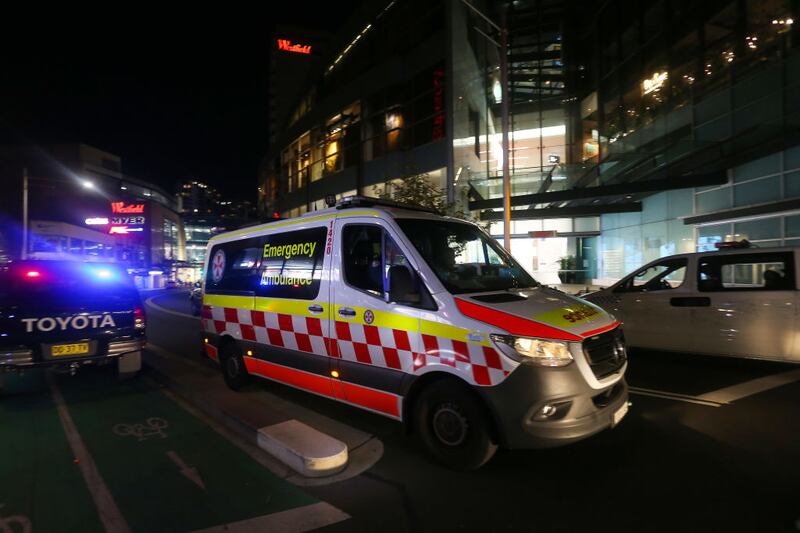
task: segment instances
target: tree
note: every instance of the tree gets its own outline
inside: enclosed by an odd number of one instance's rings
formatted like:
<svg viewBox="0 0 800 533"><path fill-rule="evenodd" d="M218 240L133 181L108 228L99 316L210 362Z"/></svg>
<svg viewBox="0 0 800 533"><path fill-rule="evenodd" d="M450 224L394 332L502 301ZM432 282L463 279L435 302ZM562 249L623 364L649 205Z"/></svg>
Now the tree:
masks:
<svg viewBox="0 0 800 533"><path fill-rule="evenodd" d="M446 194L443 188L438 187L432 184L428 173L415 173L403 177L399 182L388 185L382 189L377 186L373 187L373 191L379 198L388 199L405 204L416 205L435 210L441 214L469 221L477 224L487 231L489 223L480 220L464 210L455 202L447 202Z"/></svg>

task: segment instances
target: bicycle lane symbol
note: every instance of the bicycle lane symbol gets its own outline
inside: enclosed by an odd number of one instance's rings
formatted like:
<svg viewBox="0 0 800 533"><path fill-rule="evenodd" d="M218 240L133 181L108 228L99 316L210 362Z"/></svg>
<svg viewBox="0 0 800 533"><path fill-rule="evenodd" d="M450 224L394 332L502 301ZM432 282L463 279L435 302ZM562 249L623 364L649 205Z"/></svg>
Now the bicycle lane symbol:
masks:
<svg viewBox="0 0 800 533"><path fill-rule="evenodd" d="M124 424L125 423L116 424L113 428L114 434L121 437L127 437L131 436L136 438L138 443L151 438L167 438L167 434L164 430L169 427L169 423L162 418L156 417L150 417L142 423Z"/></svg>
<svg viewBox="0 0 800 533"><path fill-rule="evenodd" d="M31 521L26 517L22 515L13 515L4 517L0 515L0 533L31 533ZM0 509L1 511L5 504L0 504Z"/></svg>

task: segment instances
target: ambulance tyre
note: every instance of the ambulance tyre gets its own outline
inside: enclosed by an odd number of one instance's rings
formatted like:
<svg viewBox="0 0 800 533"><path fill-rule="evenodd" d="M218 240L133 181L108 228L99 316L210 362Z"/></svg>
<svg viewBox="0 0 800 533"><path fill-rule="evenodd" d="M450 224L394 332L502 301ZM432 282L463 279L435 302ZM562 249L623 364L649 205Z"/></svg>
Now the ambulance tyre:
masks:
<svg viewBox="0 0 800 533"><path fill-rule="evenodd" d="M413 419L417 432L426 448L438 461L451 468L458 470L475 470L488 461L494 454L498 447L491 437L491 423L485 408L477 396L464 385L452 379L447 379L432 383L421 392L414 405Z"/></svg>
<svg viewBox="0 0 800 533"><path fill-rule="evenodd" d="M223 345L220 351L220 359L221 367L224 379L228 387L233 390L238 390L246 384L249 378L243 359L235 342L229 341Z"/></svg>

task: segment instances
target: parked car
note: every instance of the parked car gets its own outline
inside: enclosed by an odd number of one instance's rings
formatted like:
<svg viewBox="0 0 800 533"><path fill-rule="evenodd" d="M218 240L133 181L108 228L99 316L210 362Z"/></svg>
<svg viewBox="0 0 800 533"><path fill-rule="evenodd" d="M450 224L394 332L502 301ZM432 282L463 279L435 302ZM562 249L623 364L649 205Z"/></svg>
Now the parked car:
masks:
<svg viewBox="0 0 800 533"><path fill-rule="evenodd" d="M797 335L800 324L796 309L799 303L797 288L798 248L751 248L746 242L727 245L717 251L676 255L652 261L608 288L585 296L586 300L600 306L623 322L628 346L682 352L800 362L800 340Z"/></svg>
<svg viewBox="0 0 800 533"><path fill-rule="evenodd" d="M16 262L0 267L0 372L22 370L34 367L62 367L74 372L82 365L115 363L120 374L133 374L141 368L141 350L145 343L145 315L138 293L130 277L123 269L111 264L48 260Z"/></svg>
<svg viewBox="0 0 800 533"><path fill-rule="evenodd" d="M191 307L192 314L195 316L199 316L201 314L202 306L202 287L200 282L195 282L191 291L189 295Z"/></svg>

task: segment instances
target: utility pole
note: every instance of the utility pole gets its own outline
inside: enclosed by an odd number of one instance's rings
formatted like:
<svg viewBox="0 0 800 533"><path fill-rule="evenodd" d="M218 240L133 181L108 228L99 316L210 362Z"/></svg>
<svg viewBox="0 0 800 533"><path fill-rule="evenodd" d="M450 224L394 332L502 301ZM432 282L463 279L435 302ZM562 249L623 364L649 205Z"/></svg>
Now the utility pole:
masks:
<svg viewBox="0 0 800 533"><path fill-rule="evenodd" d="M502 142L503 164L503 189L504 199L503 203L504 221L504 244L506 249L510 254L511 248L510 242L511 214L511 207L510 203L511 193L510 173L509 118L508 64L508 37L506 7L504 3L501 7L500 50L500 58L502 111Z"/></svg>
<svg viewBox="0 0 800 533"><path fill-rule="evenodd" d="M21 259L23 260L27 259L29 224L28 217L28 171L26 166L23 170L23 205L22 216L23 220L22 235L22 240Z"/></svg>

